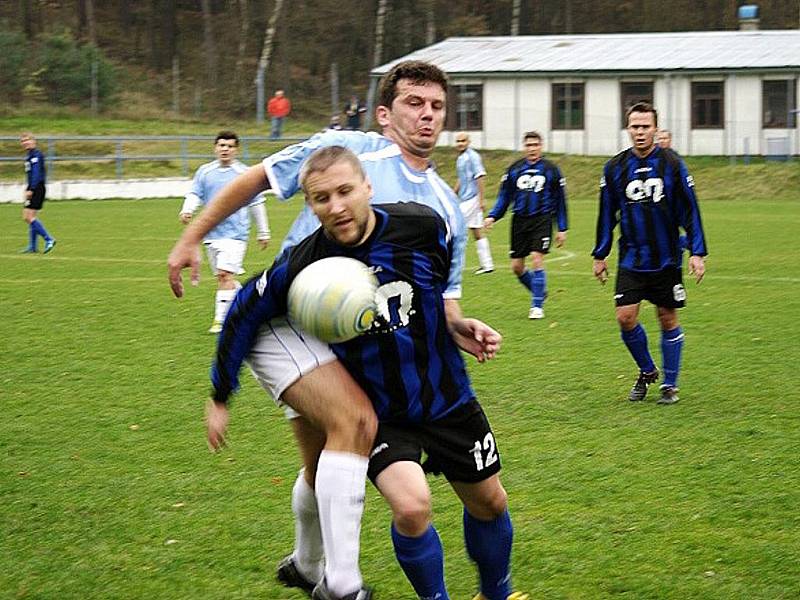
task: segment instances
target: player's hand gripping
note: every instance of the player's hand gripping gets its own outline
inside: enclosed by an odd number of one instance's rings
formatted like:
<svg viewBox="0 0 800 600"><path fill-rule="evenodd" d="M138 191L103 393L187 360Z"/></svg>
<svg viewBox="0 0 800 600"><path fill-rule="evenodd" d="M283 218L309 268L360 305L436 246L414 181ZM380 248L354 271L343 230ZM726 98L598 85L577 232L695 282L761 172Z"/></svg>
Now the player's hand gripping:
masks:
<svg viewBox="0 0 800 600"><path fill-rule="evenodd" d="M604 285L608 279L608 272L607 263L605 259L595 259L593 262L593 273L594 277L598 279L600 283Z"/></svg>
<svg viewBox="0 0 800 600"><path fill-rule="evenodd" d="M216 402L210 398L206 405L206 416L207 436L208 446L211 451L218 451L226 445L225 436L226 431L229 420L229 412L227 406L223 403Z"/></svg>
<svg viewBox="0 0 800 600"><path fill-rule="evenodd" d="M184 290L183 282L181 273L182 269L189 267L191 271L191 285L196 287L199 283L200 261L200 253L199 246L185 241L181 239L174 246L168 258L168 275L170 286L174 295L179 298L183 296Z"/></svg>

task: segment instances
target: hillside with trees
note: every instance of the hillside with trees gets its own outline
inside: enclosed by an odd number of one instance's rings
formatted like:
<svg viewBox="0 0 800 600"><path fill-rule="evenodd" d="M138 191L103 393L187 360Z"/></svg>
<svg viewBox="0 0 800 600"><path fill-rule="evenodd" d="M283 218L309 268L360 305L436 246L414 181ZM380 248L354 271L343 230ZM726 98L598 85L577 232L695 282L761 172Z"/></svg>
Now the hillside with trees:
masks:
<svg viewBox="0 0 800 600"><path fill-rule="evenodd" d="M302 116L324 115L354 92L364 97L370 68L450 36L580 33L737 29L737 0L596 0L591 2L575 0L369 0L103 0L10 0L0 4L0 106L15 112L42 103L111 112L125 110L143 115L169 114L199 117L221 111L240 118L252 118L256 113L256 77L261 67L267 97L277 87L285 88ZM797 0L773 0L761 4L762 29L795 28L799 20Z"/></svg>

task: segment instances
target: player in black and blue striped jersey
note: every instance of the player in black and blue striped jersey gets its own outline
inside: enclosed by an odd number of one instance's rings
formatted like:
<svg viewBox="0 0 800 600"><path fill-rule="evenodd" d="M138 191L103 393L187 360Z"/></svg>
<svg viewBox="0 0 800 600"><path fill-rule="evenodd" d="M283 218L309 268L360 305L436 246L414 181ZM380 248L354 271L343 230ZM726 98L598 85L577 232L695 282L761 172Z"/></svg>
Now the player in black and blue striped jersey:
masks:
<svg viewBox="0 0 800 600"><path fill-rule="evenodd" d="M556 165L542 157L542 137L537 131L524 133L523 140L525 155L511 165L503 176L495 205L485 220L485 228L490 229L496 221L503 217L510 204L513 212L511 228L511 267L521 284L531 292L531 304L528 315L530 319L542 319L544 315L543 305L547 295L547 290L544 257L550 251L552 236L553 219L557 222L556 246L561 247L566 242L567 228L566 181ZM532 270L525 268L525 261L530 254Z"/></svg>
<svg viewBox="0 0 800 600"><path fill-rule="evenodd" d="M37 141L31 132L25 132L20 137L20 143L26 151L25 166L27 185L24 192L23 217L29 227L29 243L22 253L37 253L37 239L40 235L44 240L44 253L48 253L54 248L56 241L48 232L38 218L38 212L43 208L46 192L46 175L45 158L43 154L37 147Z"/></svg>
<svg viewBox="0 0 800 600"><path fill-rule="evenodd" d="M648 349L646 332L638 321L639 305L645 299L656 306L661 329L661 345L664 376L659 404L673 404L678 401L677 387L684 337L676 309L684 307L686 295L682 280L681 263L683 248L681 229L686 233L685 247L689 250L689 271L699 283L704 277L707 248L692 178L683 160L671 149L660 147L654 142L657 129L657 112L649 103L641 102L632 106L627 113L628 132L634 145L606 162L600 186L600 204L597 223L596 244L592 251L594 276L604 283L608 275L606 258L611 251L614 227L620 226L618 269L615 295L617 320L621 329L621 337L641 370L629 396L630 401L642 401L650 384L658 380L659 373Z"/></svg>
<svg viewBox="0 0 800 600"><path fill-rule="evenodd" d="M480 362L493 357L501 341L499 334L478 320L463 318L455 300L444 300L454 239L443 218L435 210L415 202L369 206L372 189L355 154L337 146L317 150L306 162L300 177L310 205L323 227L284 253L269 270L247 283L237 296L223 328L212 373L214 401L224 403L238 386L238 373L264 322L286 313L288 290L297 274L314 261L330 256L348 256L368 264L379 279L378 316L370 332L348 342L332 345L332 349L372 401L380 423L369 465L369 475L393 509L392 538L399 561L419 597L446 599L441 541L430 519L430 494L420 460L423 451L429 456L431 469L444 474L464 504L464 533L469 554L479 567L482 599L526 598L525 594L510 595L510 553L513 534L505 492L499 480L500 461L493 432L473 392L459 348L476 356Z"/></svg>

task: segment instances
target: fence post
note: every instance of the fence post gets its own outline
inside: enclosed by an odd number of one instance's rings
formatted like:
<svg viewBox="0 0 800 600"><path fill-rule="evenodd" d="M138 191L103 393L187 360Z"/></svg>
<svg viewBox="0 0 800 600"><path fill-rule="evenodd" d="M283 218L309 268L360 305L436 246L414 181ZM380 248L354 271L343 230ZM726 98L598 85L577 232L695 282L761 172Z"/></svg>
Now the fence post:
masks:
<svg viewBox="0 0 800 600"><path fill-rule="evenodd" d="M188 176L189 169L188 160L188 142L185 137L181 137L180 142L180 146L182 166L182 174L184 177Z"/></svg>
<svg viewBox="0 0 800 600"><path fill-rule="evenodd" d="M123 179L123 168L122 145L122 141L117 139L116 144L116 173L117 179Z"/></svg>
<svg viewBox="0 0 800 600"><path fill-rule="evenodd" d="M47 149L46 168L48 177L52 177L54 173L54 169L56 153L55 140L48 138L47 141Z"/></svg>

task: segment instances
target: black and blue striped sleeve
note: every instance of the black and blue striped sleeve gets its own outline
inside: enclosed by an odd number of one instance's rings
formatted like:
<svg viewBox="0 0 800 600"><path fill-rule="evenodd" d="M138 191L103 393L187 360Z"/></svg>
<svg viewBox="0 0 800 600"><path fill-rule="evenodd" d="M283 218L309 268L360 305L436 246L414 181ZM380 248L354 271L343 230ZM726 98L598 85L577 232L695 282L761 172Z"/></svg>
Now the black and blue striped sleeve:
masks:
<svg viewBox="0 0 800 600"><path fill-rule="evenodd" d="M217 402L226 403L232 393L239 389L239 372L245 359L249 354L262 324L271 319L286 313L289 282L287 262L281 262L262 274L249 280L238 292L229 311L218 339L215 360L211 367L212 397Z"/></svg>
<svg viewBox="0 0 800 600"><path fill-rule="evenodd" d="M678 203L679 223L686 233L690 255L704 256L708 254L699 208L694 189L694 181L683 160L679 160L677 191L680 199Z"/></svg>

